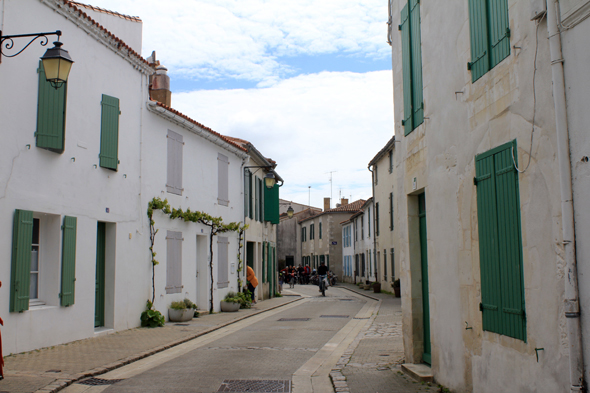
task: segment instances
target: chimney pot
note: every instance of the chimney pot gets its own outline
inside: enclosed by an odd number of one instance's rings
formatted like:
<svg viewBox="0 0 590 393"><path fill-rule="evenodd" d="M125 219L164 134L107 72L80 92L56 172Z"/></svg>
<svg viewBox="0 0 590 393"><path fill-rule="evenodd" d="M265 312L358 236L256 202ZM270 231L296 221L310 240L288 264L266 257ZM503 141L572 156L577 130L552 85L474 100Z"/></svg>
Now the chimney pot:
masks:
<svg viewBox="0 0 590 393"><path fill-rule="evenodd" d="M155 100L169 107L171 107L170 77L167 74L167 68L161 65L157 65L155 73L152 77L151 87L150 92L150 97Z"/></svg>

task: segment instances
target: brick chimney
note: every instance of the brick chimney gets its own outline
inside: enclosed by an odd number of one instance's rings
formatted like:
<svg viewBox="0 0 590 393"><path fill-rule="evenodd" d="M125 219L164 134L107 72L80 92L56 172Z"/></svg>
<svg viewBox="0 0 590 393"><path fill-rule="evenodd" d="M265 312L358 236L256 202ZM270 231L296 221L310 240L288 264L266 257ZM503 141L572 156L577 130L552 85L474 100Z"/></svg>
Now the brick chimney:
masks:
<svg viewBox="0 0 590 393"><path fill-rule="evenodd" d="M326 197L325 199L324 197L324 211L330 210L330 198Z"/></svg>
<svg viewBox="0 0 590 393"><path fill-rule="evenodd" d="M151 99L155 100L169 107L171 107L170 77L167 74L167 68L161 65L157 65L155 74L151 77L150 95Z"/></svg>
<svg viewBox="0 0 590 393"><path fill-rule="evenodd" d="M341 198L341 206L347 205L349 202L347 198Z"/></svg>

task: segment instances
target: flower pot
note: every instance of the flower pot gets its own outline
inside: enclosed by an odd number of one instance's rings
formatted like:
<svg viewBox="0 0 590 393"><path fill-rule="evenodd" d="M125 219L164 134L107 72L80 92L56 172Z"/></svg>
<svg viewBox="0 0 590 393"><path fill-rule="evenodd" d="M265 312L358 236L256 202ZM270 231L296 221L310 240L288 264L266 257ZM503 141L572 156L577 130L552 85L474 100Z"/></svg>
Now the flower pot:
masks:
<svg viewBox="0 0 590 393"><path fill-rule="evenodd" d="M395 287L394 285L393 289L395 294L395 297L401 297L401 288L399 287Z"/></svg>
<svg viewBox="0 0 590 393"><path fill-rule="evenodd" d="M381 291L381 283L377 282L373 284L373 287L374 293L380 293Z"/></svg>
<svg viewBox="0 0 590 393"><path fill-rule="evenodd" d="M169 320L172 322L184 322L192 320L192 319L194 315L194 310L192 309L185 309L179 310L173 309L169 309L168 316L169 314Z"/></svg>
<svg viewBox="0 0 590 393"><path fill-rule="evenodd" d="M226 312L236 312L238 311L240 307L240 303L229 302L221 301L221 311Z"/></svg>

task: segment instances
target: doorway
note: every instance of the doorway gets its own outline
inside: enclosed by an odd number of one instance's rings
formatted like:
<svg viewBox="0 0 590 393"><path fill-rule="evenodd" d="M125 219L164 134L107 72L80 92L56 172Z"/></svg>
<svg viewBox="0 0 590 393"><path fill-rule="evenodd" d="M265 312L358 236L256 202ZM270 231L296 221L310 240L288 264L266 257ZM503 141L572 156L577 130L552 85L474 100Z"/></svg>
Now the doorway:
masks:
<svg viewBox="0 0 590 393"><path fill-rule="evenodd" d="M106 250L106 224L103 222L97 222L97 229L96 254L95 285L95 318L94 327L101 327L105 326L105 272Z"/></svg>
<svg viewBox="0 0 590 393"><path fill-rule="evenodd" d="M420 242L421 270L422 284L423 325L423 341L424 345L423 356L423 361L428 364L431 364L431 349L430 326L429 303L429 288L428 267L427 244L426 213L425 198L425 193L418 195L419 236Z"/></svg>

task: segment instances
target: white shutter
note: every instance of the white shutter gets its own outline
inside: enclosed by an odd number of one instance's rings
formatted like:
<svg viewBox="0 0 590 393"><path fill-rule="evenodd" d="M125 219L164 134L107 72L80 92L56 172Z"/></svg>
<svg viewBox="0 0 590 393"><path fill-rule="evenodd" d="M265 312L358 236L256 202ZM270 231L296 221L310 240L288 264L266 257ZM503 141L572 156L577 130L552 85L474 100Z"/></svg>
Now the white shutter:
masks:
<svg viewBox="0 0 590 393"><path fill-rule="evenodd" d="M181 293L183 288L182 283L182 232L167 231L167 249L166 290L166 294Z"/></svg>
<svg viewBox="0 0 590 393"><path fill-rule="evenodd" d="M181 195L183 190L182 185L182 174L183 152L183 136L173 131L168 130L167 139L167 191L174 194Z"/></svg>
<svg viewBox="0 0 590 393"><path fill-rule="evenodd" d="M218 153L218 204L224 206L229 206L228 177L228 171L229 161L228 157L222 154Z"/></svg>
<svg viewBox="0 0 590 393"><path fill-rule="evenodd" d="M228 267L228 251L229 241L227 237L219 237L217 242L218 246L218 278L217 282L218 288L227 288L229 284Z"/></svg>

